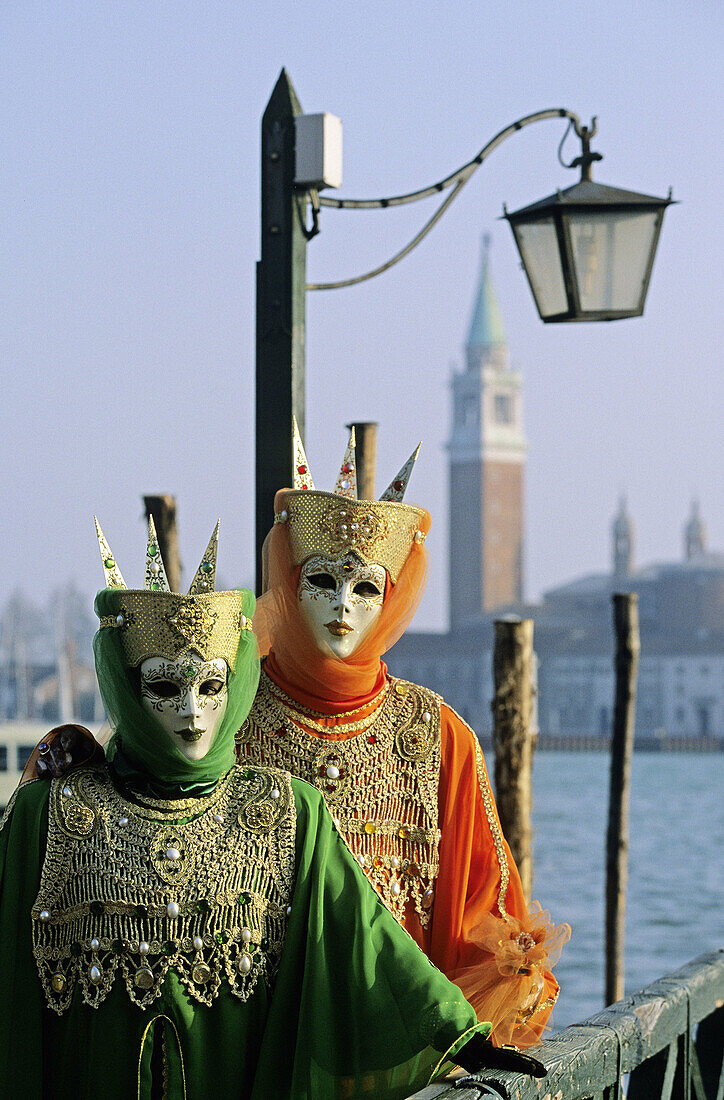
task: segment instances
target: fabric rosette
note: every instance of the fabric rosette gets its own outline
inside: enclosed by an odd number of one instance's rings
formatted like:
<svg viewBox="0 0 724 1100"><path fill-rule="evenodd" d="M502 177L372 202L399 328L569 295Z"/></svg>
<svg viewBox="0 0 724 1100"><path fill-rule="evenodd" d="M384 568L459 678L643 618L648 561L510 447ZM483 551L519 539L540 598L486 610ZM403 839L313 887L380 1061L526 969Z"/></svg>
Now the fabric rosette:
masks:
<svg viewBox="0 0 724 1100"><path fill-rule="evenodd" d="M502 918L488 912L471 931L470 940L483 954L483 961L473 966L460 968L449 975L475 1009L478 1019L492 1022L492 1038L496 1045L511 1044L520 1047L526 1047L540 1041L541 1025L534 1026L536 1013L551 1004L550 998L557 996L558 987L550 972L559 958L563 947L570 938L571 930L567 923L554 926L548 911L543 910L538 902L534 902L527 917L519 918L507 914Z"/></svg>

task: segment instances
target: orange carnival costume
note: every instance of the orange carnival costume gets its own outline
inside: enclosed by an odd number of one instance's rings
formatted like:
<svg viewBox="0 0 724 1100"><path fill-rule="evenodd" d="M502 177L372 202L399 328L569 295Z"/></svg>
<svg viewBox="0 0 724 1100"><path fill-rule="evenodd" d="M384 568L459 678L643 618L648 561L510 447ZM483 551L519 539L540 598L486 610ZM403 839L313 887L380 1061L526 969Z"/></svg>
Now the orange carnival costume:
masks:
<svg viewBox="0 0 724 1100"><path fill-rule="evenodd" d="M528 913L515 863L503 837L480 745L471 728L430 689L391 677L381 657L403 633L417 608L426 581L429 512L401 502L418 451L413 454L378 502L357 500L352 435L333 494L315 490L295 423L295 488L276 493L274 526L265 545L266 591L258 602L253 625L265 658L257 699L238 736L239 760L283 768L315 785L323 793L338 828L383 901L435 965L460 987L480 1018L493 1022L493 1041L525 1047L538 1041L559 992L550 969L571 931L566 924L555 929L537 904ZM323 623L330 607L333 620Z"/></svg>

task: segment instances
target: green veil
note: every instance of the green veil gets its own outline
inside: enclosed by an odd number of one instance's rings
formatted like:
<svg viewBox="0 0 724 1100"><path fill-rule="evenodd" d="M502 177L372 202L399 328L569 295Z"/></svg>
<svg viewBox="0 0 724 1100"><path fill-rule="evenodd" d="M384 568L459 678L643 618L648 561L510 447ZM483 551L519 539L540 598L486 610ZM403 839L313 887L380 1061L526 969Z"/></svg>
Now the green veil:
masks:
<svg viewBox="0 0 724 1100"><path fill-rule="evenodd" d="M256 639L251 630L242 630L237 650L235 670L228 676L228 701L225 714L207 755L199 761L187 760L152 716L142 706L133 673L126 665L119 631L102 627L95 635L93 645L97 677L101 696L114 732L106 751L108 759L123 758L125 774L183 788L215 782L235 765L235 735L249 713L256 691L259 675L259 661ZM94 609L99 618L117 614L118 590L106 588L97 593ZM244 615L250 620L253 615L256 599L251 591L241 588Z"/></svg>

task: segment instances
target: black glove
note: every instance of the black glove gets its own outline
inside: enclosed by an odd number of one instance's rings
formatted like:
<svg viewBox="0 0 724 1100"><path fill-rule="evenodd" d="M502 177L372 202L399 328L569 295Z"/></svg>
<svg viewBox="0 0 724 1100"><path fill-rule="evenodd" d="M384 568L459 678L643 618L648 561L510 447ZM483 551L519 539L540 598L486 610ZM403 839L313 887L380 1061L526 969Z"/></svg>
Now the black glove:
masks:
<svg viewBox="0 0 724 1100"><path fill-rule="evenodd" d="M539 1061L511 1047L496 1047L479 1032L473 1035L454 1057L455 1062L470 1073L477 1073L487 1069L506 1070L540 1078L545 1077L548 1071Z"/></svg>

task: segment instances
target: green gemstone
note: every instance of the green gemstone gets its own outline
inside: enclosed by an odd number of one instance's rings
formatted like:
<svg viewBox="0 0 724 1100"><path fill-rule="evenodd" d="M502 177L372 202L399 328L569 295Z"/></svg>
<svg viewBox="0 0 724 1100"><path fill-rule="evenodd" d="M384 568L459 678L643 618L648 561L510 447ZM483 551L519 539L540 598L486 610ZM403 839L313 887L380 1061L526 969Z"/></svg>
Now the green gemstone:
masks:
<svg viewBox="0 0 724 1100"><path fill-rule="evenodd" d="M121 939L115 939L111 941L111 948L114 953L118 955L123 954L125 947L125 942Z"/></svg>
<svg viewBox="0 0 724 1100"><path fill-rule="evenodd" d="M167 956L176 953L176 942L168 940L163 942L161 946L161 953Z"/></svg>
<svg viewBox="0 0 724 1100"><path fill-rule="evenodd" d="M244 905L248 904L251 900L250 894L246 892L242 892L239 896L239 900L240 904Z"/></svg>
<svg viewBox="0 0 724 1100"><path fill-rule="evenodd" d="M228 942L229 936L227 932L222 931L215 934L214 939L217 944L222 945Z"/></svg>
<svg viewBox="0 0 724 1100"><path fill-rule="evenodd" d="M157 582L153 582L150 586L152 590L159 590L160 586Z"/></svg>
<svg viewBox="0 0 724 1100"><path fill-rule="evenodd" d="M196 909L198 913L203 914L208 914L211 910L211 906L210 902L206 899L201 898L197 901L196 905Z"/></svg>
<svg viewBox="0 0 724 1100"><path fill-rule="evenodd" d="M246 780L250 780L250 779L254 778L254 772L250 770L246 770L243 774L243 778Z"/></svg>
<svg viewBox="0 0 724 1100"><path fill-rule="evenodd" d="M89 907L90 913L94 916L102 916L104 912L104 906L102 902L95 900L90 903Z"/></svg>
<svg viewBox="0 0 724 1100"><path fill-rule="evenodd" d="M109 557L104 560L104 564L106 568L110 569L115 567L115 563L114 559Z"/></svg>
<svg viewBox="0 0 724 1100"><path fill-rule="evenodd" d="M188 665L183 669L184 675L187 679L191 679L195 676L197 671L196 666L192 665Z"/></svg>
<svg viewBox="0 0 724 1100"><path fill-rule="evenodd" d="M148 917L148 908L146 905L140 904L135 906L135 915L140 918L144 919Z"/></svg>
<svg viewBox="0 0 724 1100"><path fill-rule="evenodd" d="M205 574L210 574L213 570L213 563L206 561L200 565L200 571Z"/></svg>
<svg viewBox="0 0 724 1100"><path fill-rule="evenodd" d="M150 544L148 548L148 555L151 557L155 557L158 552L158 547L154 544Z"/></svg>
<svg viewBox="0 0 724 1100"><path fill-rule="evenodd" d="M81 943L77 942L73 942L70 947L70 951L71 955L77 958L82 954L83 950Z"/></svg>

